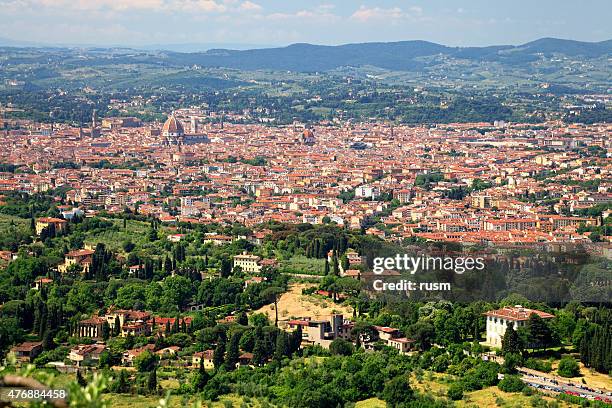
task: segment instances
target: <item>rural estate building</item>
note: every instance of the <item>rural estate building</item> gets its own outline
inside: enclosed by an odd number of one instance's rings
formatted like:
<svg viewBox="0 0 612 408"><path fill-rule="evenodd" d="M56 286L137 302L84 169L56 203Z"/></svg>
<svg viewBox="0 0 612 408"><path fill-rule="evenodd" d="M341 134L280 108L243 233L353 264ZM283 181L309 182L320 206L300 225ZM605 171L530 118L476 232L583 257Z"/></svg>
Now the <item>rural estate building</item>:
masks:
<svg viewBox="0 0 612 408"><path fill-rule="evenodd" d="M35 226L37 236L40 235L44 228L46 228L53 224L57 233L61 233L66 229L67 221L62 219L56 218L37 218Z"/></svg>
<svg viewBox="0 0 612 408"><path fill-rule="evenodd" d="M214 365L213 361L214 351L212 350L205 350L207 351L198 352L194 353L192 357L192 367L197 368L203 363L205 369L210 369L210 370L214 369Z"/></svg>
<svg viewBox="0 0 612 408"><path fill-rule="evenodd" d="M42 342L25 342L11 348L10 352L14 353L15 356L19 362L25 363L29 363L33 361L42 351Z"/></svg>
<svg viewBox="0 0 612 408"><path fill-rule="evenodd" d="M83 320L78 323L77 328L77 333L79 337L88 337L97 340L101 340L103 337L103 328L106 322L105 318L96 316Z"/></svg>
<svg viewBox="0 0 612 408"><path fill-rule="evenodd" d="M292 320L288 322L288 328L292 331L301 326L302 334L302 344L314 345L312 344L320 345L325 348L329 348L332 341L339 338L351 341L351 336L354 324L344 320L343 315L339 314L331 315L329 320L314 320L307 318L296 320ZM412 350L415 344L414 340L402 337L399 329L389 327L373 326L374 336L366 342L362 343L366 349L374 349L374 343L381 341L384 345L394 348L401 354L406 354Z"/></svg>
<svg viewBox="0 0 612 408"><path fill-rule="evenodd" d="M68 359L73 362L74 365L78 367L90 365L96 365L100 359L100 355L106 350L106 346L103 344L93 344L91 345L80 345L72 349L69 354Z"/></svg>
<svg viewBox="0 0 612 408"><path fill-rule="evenodd" d="M512 307L505 307L501 309L493 310L483 314L487 316L486 325L486 341L482 344L493 347L501 347L502 343L502 339L508 326L512 325L515 330L525 325L531 314L536 314L543 319L553 318L554 315L541 311L532 309L525 308L520 305Z"/></svg>
<svg viewBox="0 0 612 408"><path fill-rule="evenodd" d="M92 262L92 258L95 251L86 249L71 251L66 254L64 264L59 265L58 269L60 273L66 273L72 265L77 265L80 267L83 274L87 273Z"/></svg>
<svg viewBox="0 0 612 408"><path fill-rule="evenodd" d="M249 254L248 255L246 251L242 253L244 254L234 256L233 268L240 267L243 272L256 273L260 272L262 267L259 263L260 257L255 255Z"/></svg>
<svg viewBox="0 0 612 408"><path fill-rule="evenodd" d="M301 326L302 332L302 343L312 345L320 345L325 348L329 348L330 344L334 339L347 337L350 333L348 326L344 324L343 314L336 314L331 316L330 320L312 320L308 318L297 320L290 320L288 323L289 329L293 331L299 326Z"/></svg>

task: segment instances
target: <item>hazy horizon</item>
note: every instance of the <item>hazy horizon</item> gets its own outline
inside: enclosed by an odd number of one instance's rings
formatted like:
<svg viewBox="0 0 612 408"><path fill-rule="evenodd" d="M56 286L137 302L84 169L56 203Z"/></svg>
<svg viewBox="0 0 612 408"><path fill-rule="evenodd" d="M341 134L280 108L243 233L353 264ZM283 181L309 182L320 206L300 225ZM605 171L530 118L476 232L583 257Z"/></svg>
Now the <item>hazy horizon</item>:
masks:
<svg viewBox="0 0 612 408"><path fill-rule="evenodd" d="M515 45L546 37L595 42L612 39L612 29L607 20L612 10L612 4L603 0L593 0L588 8L574 2L545 0L537 2L518 0L510 4L500 3L493 6L484 0L459 1L421 0L408 2L396 0L350 2L297 0L290 2L275 0L77 0L0 0L0 14L5 24L1 37L18 42L29 42L42 44L141 47L193 44L226 44L258 48L284 46L294 43L308 43L326 45L367 42L388 42L420 39L451 46Z"/></svg>

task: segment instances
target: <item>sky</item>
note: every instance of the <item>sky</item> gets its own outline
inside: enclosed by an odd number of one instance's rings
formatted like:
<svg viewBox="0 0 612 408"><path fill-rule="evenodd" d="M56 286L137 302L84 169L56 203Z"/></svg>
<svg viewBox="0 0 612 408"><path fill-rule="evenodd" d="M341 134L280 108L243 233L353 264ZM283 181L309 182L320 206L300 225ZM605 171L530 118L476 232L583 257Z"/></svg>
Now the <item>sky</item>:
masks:
<svg viewBox="0 0 612 408"><path fill-rule="evenodd" d="M589 41L600 41L612 38L612 1L607 0L402 0L177 0L0 0L0 38L50 44L76 44L138 46L158 44L218 44L280 46L298 42L332 45L359 42L415 40L426 40L453 46L478 46L498 44L520 44L544 37L553 37Z"/></svg>

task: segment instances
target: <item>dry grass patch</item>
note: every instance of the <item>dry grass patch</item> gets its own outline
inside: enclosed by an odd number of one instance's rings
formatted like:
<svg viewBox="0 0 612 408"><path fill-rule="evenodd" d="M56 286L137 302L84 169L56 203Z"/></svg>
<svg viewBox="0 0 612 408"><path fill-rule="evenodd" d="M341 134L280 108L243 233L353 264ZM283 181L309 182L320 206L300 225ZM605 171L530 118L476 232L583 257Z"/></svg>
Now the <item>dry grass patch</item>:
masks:
<svg viewBox="0 0 612 408"><path fill-rule="evenodd" d="M316 284L304 283L291 284L287 293L282 294L278 302L279 314L279 321L287 321L296 317L302 317L325 318L335 313L341 313L347 316L352 316L352 308L348 306L337 304L329 300L323 299L314 295L303 295L302 291L309 288L316 287ZM268 304L253 312L266 314L270 320L274 320L275 315L274 304Z"/></svg>

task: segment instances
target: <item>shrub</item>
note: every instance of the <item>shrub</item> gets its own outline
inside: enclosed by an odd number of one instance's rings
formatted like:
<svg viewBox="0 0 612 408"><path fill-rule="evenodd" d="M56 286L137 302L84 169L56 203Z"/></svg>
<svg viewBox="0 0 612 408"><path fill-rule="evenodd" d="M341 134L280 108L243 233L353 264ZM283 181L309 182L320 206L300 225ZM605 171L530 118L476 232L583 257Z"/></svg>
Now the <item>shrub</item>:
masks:
<svg viewBox="0 0 612 408"><path fill-rule="evenodd" d="M548 362L541 361L534 358L529 358L523 363L524 367L532 369L538 371L540 371L548 373L552 371L552 365Z"/></svg>
<svg viewBox="0 0 612 408"><path fill-rule="evenodd" d="M558 374L563 377L576 377L580 375L579 366L575 359L569 356L565 356L560 360L558 368Z"/></svg>
<svg viewBox="0 0 612 408"><path fill-rule="evenodd" d="M499 382L498 387L501 391L508 392L520 392L525 386L522 380L518 376L514 375L507 375Z"/></svg>
<svg viewBox="0 0 612 408"><path fill-rule="evenodd" d="M333 355L341 355L348 356L352 354L354 350L354 347L352 343L346 340L342 339L336 339L331 342L329 349Z"/></svg>
<svg viewBox="0 0 612 408"><path fill-rule="evenodd" d="M440 373L445 372L448 368L450 364L450 359L448 355L444 354L443 355L437 356L434 360L431 367L433 371Z"/></svg>
<svg viewBox="0 0 612 408"><path fill-rule="evenodd" d="M463 399L464 388L462 384L459 382L455 382L449 386L447 393L448 398L455 401Z"/></svg>

